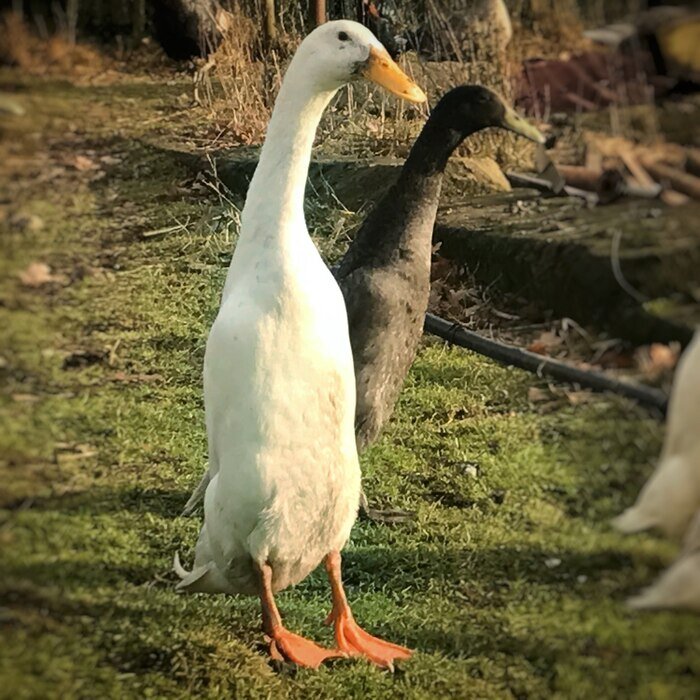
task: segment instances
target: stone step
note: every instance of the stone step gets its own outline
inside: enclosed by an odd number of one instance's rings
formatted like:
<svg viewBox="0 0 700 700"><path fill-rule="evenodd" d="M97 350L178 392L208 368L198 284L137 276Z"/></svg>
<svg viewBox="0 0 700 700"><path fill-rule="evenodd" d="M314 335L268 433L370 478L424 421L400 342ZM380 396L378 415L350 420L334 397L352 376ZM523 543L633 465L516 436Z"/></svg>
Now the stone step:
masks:
<svg viewBox="0 0 700 700"><path fill-rule="evenodd" d="M582 323L592 323L634 343L679 341L686 345L700 321L700 253L700 203L671 208L653 200L626 200L611 205L589 208L575 198L547 198L527 189L446 203L440 208L433 241L441 244L440 254L466 265L481 283L521 296L559 316L568 316ZM637 299L624 289L614 271L615 257L626 283L638 292ZM618 245L617 255L612 253L615 241Z"/></svg>

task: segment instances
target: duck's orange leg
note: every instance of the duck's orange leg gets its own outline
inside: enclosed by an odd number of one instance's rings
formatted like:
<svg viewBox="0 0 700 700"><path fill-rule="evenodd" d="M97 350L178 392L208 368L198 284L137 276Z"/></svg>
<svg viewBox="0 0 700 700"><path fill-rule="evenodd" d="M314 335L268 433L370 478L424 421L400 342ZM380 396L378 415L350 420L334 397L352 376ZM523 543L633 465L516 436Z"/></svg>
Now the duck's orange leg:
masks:
<svg viewBox="0 0 700 700"><path fill-rule="evenodd" d="M341 560L340 553L335 551L326 556L325 563L332 590L333 608L327 620L327 624L334 623L336 643L339 651L354 656L361 655L381 667L393 669L393 661L397 659L407 659L412 655L412 651L404 647L384 641L365 632L355 621L345 595L341 578Z"/></svg>
<svg viewBox="0 0 700 700"><path fill-rule="evenodd" d="M312 668L316 668L329 658L343 656L341 652L322 648L312 641L288 631L283 625L279 611L276 605L272 591L272 570L268 563L259 567L260 583L260 592L264 630L270 638L270 654L275 659L288 661L301 666Z"/></svg>

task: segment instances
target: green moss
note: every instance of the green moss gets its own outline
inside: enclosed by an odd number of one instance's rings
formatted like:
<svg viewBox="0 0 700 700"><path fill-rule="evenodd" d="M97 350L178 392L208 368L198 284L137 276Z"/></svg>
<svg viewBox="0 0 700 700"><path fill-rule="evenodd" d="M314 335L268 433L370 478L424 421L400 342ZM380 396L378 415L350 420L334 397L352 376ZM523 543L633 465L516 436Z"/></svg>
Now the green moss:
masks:
<svg viewBox="0 0 700 700"><path fill-rule="evenodd" d="M680 614L639 615L624 608L624 598L650 581L674 556L673 546L650 536L623 538L609 530L608 519L630 503L651 468L660 446L662 428L630 404L608 398L539 415L526 400L533 377L429 340L415 363L391 426L363 458L368 493L375 503L416 510L416 520L396 528L357 523L344 557L344 578L356 616L370 631L413 646L419 653L393 676L351 659L314 672L273 671L262 652L257 603L254 599L175 595L172 554L191 552L200 521L177 516L206 462L200 375L204 341L225 276L226 233L207 224L222 209L220 200L172 190L190 176L165 150L126 137L120 142L98 139L105 110L126 125L125 107L104 90L94 94L49 84L33 88L51 115L54 135L78 117L92 148L121 159L96 182L67 172L50 189L38 183L26 189L20 207L42 217L45 226L36 234L2 234L10 252L2 261L0 324L5 329L0 410L0 508L1 689L10 698L282 697L431 698L442 697L691 697L697 689L700 653L697 618ZM330 645L330 632L321 625L330 601L323 572L317 572L301 585L278 596L289 627ZM16 273L36 258L48 262L70 282L33 290L19 286ZM191 221L184 230L144 239L142 232L172 225L175 220ZM54 165L66 154L60 144L47 152ZM17 129L17 139L32 131L31 123ZM69 360L88 349L90 361ZM135 126L146 119L140 112L131 116Z"/></svg>

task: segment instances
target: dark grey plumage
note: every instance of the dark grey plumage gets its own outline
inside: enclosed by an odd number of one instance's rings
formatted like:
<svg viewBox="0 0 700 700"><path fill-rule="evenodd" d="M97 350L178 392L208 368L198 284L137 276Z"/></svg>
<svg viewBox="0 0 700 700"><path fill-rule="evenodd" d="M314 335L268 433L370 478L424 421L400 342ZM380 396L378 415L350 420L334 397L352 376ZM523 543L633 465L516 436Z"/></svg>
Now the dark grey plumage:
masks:
<svg viewBox="0 0 700 700"><path fill-rule="evenodd" d="M375 439L390 416L418 348L429 300L432 233L436 216L444 170L450 155L466 136L489 126L509 128L541 142L543 138L534 128L515 115L494 92L480 86L461 86L450 91L439 101L415 143L397 181L367 217L335 271L336 278L345 298L355 366L357 390L356 431L358 449L362 449Z"/></svg>
<svg viewBox="0 0 700 700"><path fill-rule="evenodd" d="M356 434L358 449L361 450L374 440L390 417L407 373L414 359L420 338L430 290L431 236L442 182L442 169L434 168L424 172L422 178L413 177L413 170L404 170L396 183L362 225L336 272L336 277L346 301L351 342L355 366L357 391Z"/></svg>

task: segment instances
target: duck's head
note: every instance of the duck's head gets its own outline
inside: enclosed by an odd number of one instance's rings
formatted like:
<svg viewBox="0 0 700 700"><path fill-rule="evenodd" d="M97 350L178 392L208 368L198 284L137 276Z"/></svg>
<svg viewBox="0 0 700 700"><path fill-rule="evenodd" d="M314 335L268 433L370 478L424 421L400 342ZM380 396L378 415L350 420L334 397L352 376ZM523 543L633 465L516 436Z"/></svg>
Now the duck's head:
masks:
<svg viewBox="0 0 700 700"><path fill-rule="evenodd" d="M446 127L460 134L462 138L488 127L498 127L510 130L540 144L544 144L546 139L540 131L510 108L498 94L488 88L478 85L463 85L452 90L445 94L435 107L431 117Z"/></svg>
<svg viewBox="0 0 700 700"><path fill-rule="evenodd" d="M300 46L294 60L303 61L304 71L319 90L334 90L359 77L364 77L378 84L399 97L417 103L424 102L426 97L422 90L399 67L391 58L387 51L370 30L357 22L346 20L326 22L312 31L304 40Z"/></svg>

